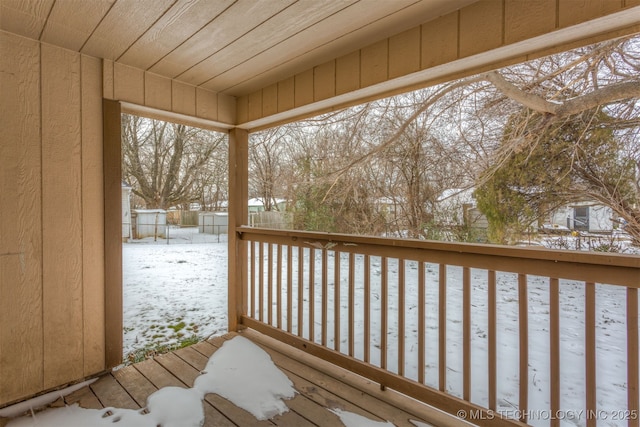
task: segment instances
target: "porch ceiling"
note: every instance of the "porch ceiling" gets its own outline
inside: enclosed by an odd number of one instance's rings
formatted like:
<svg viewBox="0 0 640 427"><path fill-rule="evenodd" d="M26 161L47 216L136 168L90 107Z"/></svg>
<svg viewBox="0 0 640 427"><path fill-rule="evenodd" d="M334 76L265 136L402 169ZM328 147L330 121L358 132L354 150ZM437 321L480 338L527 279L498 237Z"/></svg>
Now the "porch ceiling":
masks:
<svg viewBox="0 0 640 427"><path fill-rule="evenodd" d="M233 96L243 96L307 69L478 1L476 0L161 0L0 0L0 29L95 57L108 59L213 91Z"/></svg>

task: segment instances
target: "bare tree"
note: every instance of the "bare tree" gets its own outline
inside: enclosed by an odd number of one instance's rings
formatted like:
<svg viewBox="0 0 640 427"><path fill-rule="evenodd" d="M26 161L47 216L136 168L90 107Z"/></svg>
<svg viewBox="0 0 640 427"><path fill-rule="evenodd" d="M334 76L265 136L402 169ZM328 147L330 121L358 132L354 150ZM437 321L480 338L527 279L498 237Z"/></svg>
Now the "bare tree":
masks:
<svg viewBox="0 0 640 427"><path fill-rule="evenodd" d="M132 185L134 194L143 199L147 208L166 208L199 200L199 196L202 192L201 186L206 185L203 174L209 165L214 152L225 147L226 135L187 126L129 115L122 115L122 126L123 177Z"/></svg>

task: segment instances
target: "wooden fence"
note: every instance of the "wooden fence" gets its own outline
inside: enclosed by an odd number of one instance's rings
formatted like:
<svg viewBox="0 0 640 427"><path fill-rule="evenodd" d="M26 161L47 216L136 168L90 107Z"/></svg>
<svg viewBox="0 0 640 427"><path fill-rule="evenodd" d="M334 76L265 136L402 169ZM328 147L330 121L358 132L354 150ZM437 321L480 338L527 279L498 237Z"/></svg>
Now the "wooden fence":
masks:
<svg viewBox="0 0 640 427"><path fill-rule="evenodd" d="M479 425L520 425L530 423L557 426L569 417L589 426L608 420L617 425L639 426L638 296L640 257L624 255L389 239L319 233L284 231L239 227L238 235L247 248L242 324L290 344L361 375Z"/></svg>

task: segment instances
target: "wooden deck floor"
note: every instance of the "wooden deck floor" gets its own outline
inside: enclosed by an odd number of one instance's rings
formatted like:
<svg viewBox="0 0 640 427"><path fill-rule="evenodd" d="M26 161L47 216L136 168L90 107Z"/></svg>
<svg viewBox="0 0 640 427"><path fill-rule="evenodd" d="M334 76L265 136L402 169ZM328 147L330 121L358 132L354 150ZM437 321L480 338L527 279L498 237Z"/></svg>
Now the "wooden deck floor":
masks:
<svg viewBox="0 0 640 427"><path fill-rule="evenodd" d="M390 422L399 427L416 427L412 420L435 425L454 425L462 422L390 390L381 391L377 384L253 331L240 333L268 352L274 362L292 381L298 393L293 399L286 401L291 411L267 421L258 421L249 413L216 394L208 394L204 401L205 426L343 426L338 416L327 409L339 409L359 414L373 420ZM160 388L168 386L191 387L212 354L228 339L232 338L237 334L229 334L126 367L102 377L96 382L65 397L64 404L78 403L81 407L99 409L105 407L136 409L144 407L148 396Z"/></svg>

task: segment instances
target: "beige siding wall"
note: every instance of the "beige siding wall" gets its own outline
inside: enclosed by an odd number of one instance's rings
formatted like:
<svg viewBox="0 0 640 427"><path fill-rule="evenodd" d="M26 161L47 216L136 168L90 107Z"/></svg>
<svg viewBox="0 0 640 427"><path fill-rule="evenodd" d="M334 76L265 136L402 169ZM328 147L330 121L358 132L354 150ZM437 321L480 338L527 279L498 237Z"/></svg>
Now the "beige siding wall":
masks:
<svg viewBox="0 0 640 427"><path fill-rule="evenodd" d="M0 113L3 129L0 146L0 323L0 405L104 370L104 265L102 167L102 68L99 60L0 31L0 58L15 58L10 61L3 60L0 76Z"/></svg>
<svg viewBox="0 0 640 427"><path fill-rule="evenodd" d="M398 85L386 91L372 87L395 78L401 78L464 58L526 40L638 5L638 0L544 0L534 1L512 0L481 0L459 10L308 70L301 72L274 85L237 99L237 124L250 128L255 120L258 128L271 126L279 120L259 120L294 108L311 106L301 110L298 118L378 98L383 94L389 95L473 74L613 37L640 31L639 24L587 38L579 37L570 42L552 40L543 48L516 49L513 53L461 71L448 71L441 75L407 80L406 86ZM358 89L362 93L357 97L350 97L336 105L319 104L316 109L311 104ZM281 121L289 121L292 116L286 115Z"/></svg>
<svg viewBox="0 0 640 427"><path fill-rule="evenodd" d="M231 126L236 123L236 101L234 97L229 96L193 86L132 67L108 60L103 60L103 89L105 99L121 101L157 110L155 115L161 118L164 111L167 115L163 117L169 120L179 120L178 116L172 118L171 114L182 115L185 119L194 118Z"/></svg>

